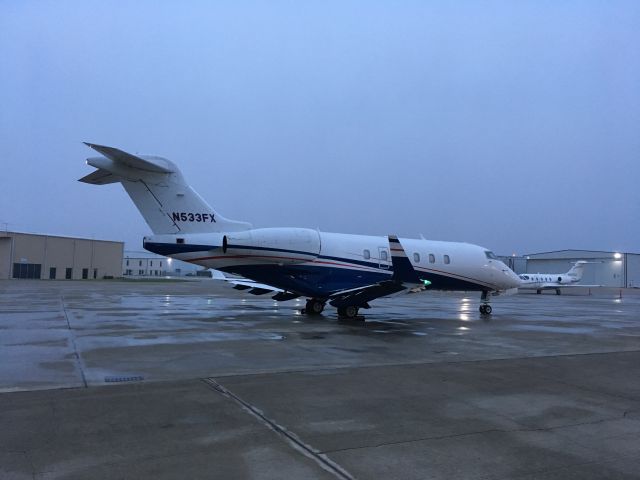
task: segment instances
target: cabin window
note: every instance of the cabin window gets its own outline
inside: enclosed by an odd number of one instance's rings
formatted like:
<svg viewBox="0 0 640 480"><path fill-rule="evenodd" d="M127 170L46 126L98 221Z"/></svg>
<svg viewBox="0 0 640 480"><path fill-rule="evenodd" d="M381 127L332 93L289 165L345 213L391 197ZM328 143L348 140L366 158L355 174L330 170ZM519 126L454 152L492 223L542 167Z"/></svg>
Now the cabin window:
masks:
<svg viewBox="0 0 640 480"><path fill-rule="evenodd" d="M429 263L435 263L435 255L433 254L429 254Z"/></svg>
<svg viewBox="0 0 640 480"><path fill-rule="evenodd" d="M420 261L420 254L416 252L413 255L414 261L415 263L419 263Z"/></svg>
<svg viewBox="0 0 640 480"><path fill-rule="evenodd" d="M385 261L387 261L388 257L387 252L386 250L381 250L380 253L380 260Z"/></svg>
<svg viewBox="0 0 640 480"><path fill-rule="evenodd" d="M450 259L449 255L444 255L444 263L446 264L450 264Z"/></svg>
<svg viewBox="0 0 640 480"><path fill-rule="evenodd" d="M364 259L370 259L370 250L366 249L363 251L363 255Z"/></svg>

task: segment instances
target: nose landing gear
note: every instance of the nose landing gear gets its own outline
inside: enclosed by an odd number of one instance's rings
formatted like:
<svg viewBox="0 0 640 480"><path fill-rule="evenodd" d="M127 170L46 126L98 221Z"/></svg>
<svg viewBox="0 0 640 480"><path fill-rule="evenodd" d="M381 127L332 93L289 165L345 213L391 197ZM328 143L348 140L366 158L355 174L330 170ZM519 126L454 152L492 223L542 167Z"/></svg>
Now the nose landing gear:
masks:
<svg viewBox="0 0 640 480"><path fill-rule="evenodd" d="M480 313L484 315L489 315L492 313L492 309L491 305L487 304L484 304L479 307L479 309Z"/></svg>
<svg viewBox="0 0 640 480"><path fill-rule="evenodd" d="M492 308L490 304L489 305L491 293L490 292L486 290L482 292L481 300L482 304L480 305L479 310L482 315L490 315L492 312Z"/></svg>

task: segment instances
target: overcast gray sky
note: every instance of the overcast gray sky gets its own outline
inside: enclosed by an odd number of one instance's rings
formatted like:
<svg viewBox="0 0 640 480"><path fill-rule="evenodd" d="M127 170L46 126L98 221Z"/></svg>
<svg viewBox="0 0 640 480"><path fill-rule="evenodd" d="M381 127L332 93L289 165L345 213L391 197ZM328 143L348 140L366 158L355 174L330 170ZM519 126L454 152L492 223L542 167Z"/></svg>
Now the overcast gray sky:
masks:
<svg viewBox="0 0 640 480"><path fill-rule="evenodd" d="M9 229L125 240L128 248L138 248L148 228L120 185L92 186L75 181L93 170L83 163L93 153L80 142L89 141L141 153L155 153L175 161L196 190L224 216L252 222L256 226L302 226L349 233L386 234L474 242L508 255L568 248L640 251L640 1L558 1L278 2L91 2L0 1L0 222L9 222Z"/></svg>

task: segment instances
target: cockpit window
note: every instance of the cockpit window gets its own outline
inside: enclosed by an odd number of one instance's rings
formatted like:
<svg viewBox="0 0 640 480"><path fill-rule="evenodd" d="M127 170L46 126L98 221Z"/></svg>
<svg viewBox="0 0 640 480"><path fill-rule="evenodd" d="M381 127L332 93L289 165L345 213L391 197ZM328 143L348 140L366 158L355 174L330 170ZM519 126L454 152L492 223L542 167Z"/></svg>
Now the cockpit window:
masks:
<svg viewBox="0 0 640 480"><path fill-rule="evenodd" d="M523 280L529 280L529 277L526 275L520 275L520 278Z"/></svg>
<svg viewBox="0 0 640 480"><path fill-rule="evenodd" d="M498 259L498 257L491 251L485 251L485 254L488 259Z"/></svg>

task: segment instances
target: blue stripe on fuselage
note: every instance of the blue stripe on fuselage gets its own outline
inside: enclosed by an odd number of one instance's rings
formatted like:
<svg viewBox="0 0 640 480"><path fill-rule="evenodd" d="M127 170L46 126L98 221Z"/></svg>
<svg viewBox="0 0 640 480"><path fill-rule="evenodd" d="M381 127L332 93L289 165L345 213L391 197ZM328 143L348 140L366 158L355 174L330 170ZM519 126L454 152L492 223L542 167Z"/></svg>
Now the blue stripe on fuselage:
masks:
<svg viewBox="0 0 640 480"><path fill-rule="evenodd" d="M378 263L321 255L317 257L322 260L330 260L342 263L369 267L374 270L353 269L328 265L316 265L309 263L282 266L274 264L248 265L238 265L220 268L223 271L240 275L250 279L302 295L312 297L325 298L335 292L369 285L391 278L392 270L379 267ZM432 290L456 290L479 291L487 289L486 285L479 284L469 280L463 280L439 273L418 271L420 279L430 281ZM198 252L204 253L220 249L220 246L159 243L146 242L143 247L149 251L163 255ZM241 248L313 256L314 253L291 250L260 247L236 247Z"/></svg>
<svg viewBox="0 0 640 480"><path fill-rule="evenodd" d="M238 274L250 279L302 295L310 297L325 298L334 293L374 284L391 278L390 271L381 269L377 272L349 269L327 266L321 266L309 264L279 266L275 265L242 265L220 268L225 272ZM420 278L431 281L430 289L437 290L476 291L486 290L486 286L440 274L420 272Z"/></svg>

